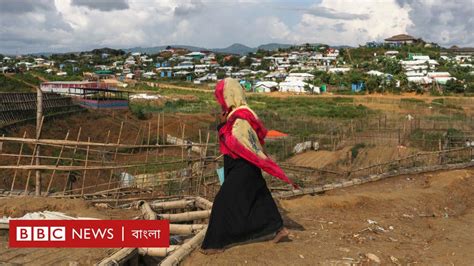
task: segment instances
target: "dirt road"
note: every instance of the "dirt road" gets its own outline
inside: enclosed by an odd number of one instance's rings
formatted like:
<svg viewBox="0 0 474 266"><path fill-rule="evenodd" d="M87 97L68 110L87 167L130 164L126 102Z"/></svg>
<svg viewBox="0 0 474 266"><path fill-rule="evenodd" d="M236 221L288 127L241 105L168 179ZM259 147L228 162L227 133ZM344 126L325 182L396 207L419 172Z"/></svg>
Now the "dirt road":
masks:
<svg viewBox="0 0 474 266"><path fill-rule="evenodd" d="M474 265L474 236L472 229L474 225L474 169L423 174L414 176L402 176L354 187L332 191L320 196L308 196L279 202L285 221L291 232L290 241L277 244L265 243L257 243L234 247L219 255L205 256L196 251L185 261L184 265L313 265L317 264L332 265L368 264L370 259L379 260L383 264L398 264L418 263L424 265Z"/></svg>

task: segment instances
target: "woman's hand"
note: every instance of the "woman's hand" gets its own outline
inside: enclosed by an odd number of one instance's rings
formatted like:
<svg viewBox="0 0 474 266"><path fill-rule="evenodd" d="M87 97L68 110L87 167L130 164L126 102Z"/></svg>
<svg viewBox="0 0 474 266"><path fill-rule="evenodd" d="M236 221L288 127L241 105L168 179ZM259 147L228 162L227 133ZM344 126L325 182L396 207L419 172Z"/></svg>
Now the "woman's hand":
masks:
<svg viewBox="0 0 474 266"><path fill-rule="evenodd" d="M220 122L222 123L226 122L227 118L227 113L221 113L219 117L220 118Z"/></svg>

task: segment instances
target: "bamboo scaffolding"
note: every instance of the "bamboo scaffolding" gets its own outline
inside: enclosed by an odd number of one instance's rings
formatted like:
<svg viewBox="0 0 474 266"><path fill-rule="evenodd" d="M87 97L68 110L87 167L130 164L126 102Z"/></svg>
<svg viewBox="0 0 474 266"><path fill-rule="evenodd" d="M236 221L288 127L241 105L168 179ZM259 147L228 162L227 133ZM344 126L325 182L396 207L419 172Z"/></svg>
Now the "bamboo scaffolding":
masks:
<svg viewBox="0 0 474 266"><path fill-rule="evenodd" d="M67 187L69 176L67 175L65 179L65 181L63 191L63 195L65 194ZM79 127L78 133L76 139L76 143L79 143L80 138L82 129L82 127ZM77 151L77 145L76 145L73 151L73 152L72 156L74 157L76 155ZM74 159L70 162L70 166L72 166L74 163Z"/></svg>
<svg viewBox="0 0 474 266"><path fill-rule="evenodd" d="M46 193L49 194L51 186L53 182L55 174L56 174L56 170L53 170L52 175L51 173L50 181L47 188ZM64 144L61 148L61 149L56 161L56 166L58 166L61 160L61 157L63 153L64 149ZM65 137L65 140L67 140L69 136L69 130L68 130Z"/></svg>
<svg viewBox="0 0 474 266"><path fill-rule="evenodd" d="M105 147L104 149L103 147L102 152L100 152L101 162L102 167L105 163ZM109 139L111 131L109 129L106 137L105 143L109 143ZM96 180L99 181L100 177L100 175L102 171L98 170L100 171L97 171L97 173ZM91 160L90 161L91 163Z"/></svg>
<svg viewBox="0 0 474 266"><path fill-rule="evenodd" d="M19 166L21 161L24 147L24 143L22 143L20 147L20 150L16 165ZM12 180L11 189L9 190L13 191L17 175L18 171L18 169L15 169L14 175ZM23 138L26 138L27 133L24 130Z"/></svg>
<svg viewBox="0 0 474 266"><path fill-rule="evenodd" d="M164 220L168 220L171 222L182 222L198 220L205 219L209 218L211 210L202 210L200 211L196 211L188 212L173 214L157 214L157 217L160 217L158 218Z"/></svg>
<svg viewBox="0 0 474 266"><path fill-rule="evenodd" d="M82 141L76 141L48 139L38 139L11 137L0 137L0 142L14 142L21 143L42 145L43 146L56 145L59 147L62 145L66 145L66 147L75 145L80 146L101 147L105 147L121 149L151 148L167 148L186 147L191 145L189 144L174 144L158 145L154 144L146 145L122 144L118 144L108 143L109 144L92 142L90 143ZM205 146L205 144L200 144L194 143L190 146ZM214 146L216 144L207 144L210 146ZM100 150L93 150L96 152L100 152Z"/></svg>
<svg viewBox="0 0 474 266"><path fill-rule="evenodd" d="M85 162L85 160L83 159L72 158L68 157L50 156L42 155L38 156L28 155L22 154L24 155L21 155L22 158L27 158L38 157L42 159L54 160L58 160L59 159L62 161L71 161L73 160L77 162ZM2 153L1 155L0 153L0 157L12 157L17 158L21 156L19 155L21 154ZM116 164L113 162L103 162L100 160L87 160L91 163L108 164Z"/></svg>
<svg viewBox="0 0 474 266"><path fill-rule="evenodd" d="M83 173L81 194L82 196L84 193L84 189L86 177L88 164L89 152L89 145L86 153L86 159ZM88 142L90 142L90 136L88 139Z"/></svg>
<svg viewBox="0 0 474 266"><path fill-rule="evenodd" d="M44 118L43 116L40 123L39 123L36 135L36 139L34 140L38 140L40 137L44 120ZM39 144L35 143L32 155L34 156L31 159L30 165L34 165L33 164L35 161L35 156L37 155L37 151ZM28 195L28 189L29 183L31 176L31 169L28 173L25 188L25 195ZM39 169L34 169L37 170Z"/></svg>
<svg viewBox="0 0 474 266"><path fill-rule="evenodd" d="M178 161L160 162L139 163L135 164L123 165L97 166L66 166L44 165L18 165L20 166L12 165L0 165L0 169L10 169L33 170L37 169L42 170L48 170L69 171L94 170L103 170L118 169L122 169L140 167L153 165L155 166L175 164L179 164L183 162L180 160L176 160ZM200 159L191 159L192 162L199 161ZM209 157L208 159L212 161Z"/></svg>
<svg viewBox="0 0 474 266"><path fill-rule="evenodd" d="M197 234L187 242L182 245L177 249L170 255L163 260L160 264L160 265L165 266L172 266L177 265L187 256L195 249L201 244L205 236L207 229L208 228L204 228Z"/></svg>
<svg viewBox="0 0 474 266"><path fill-rule="evenodd" d="M117 148L116 146L114 157L114 161L116 160L117 154L119 148L118 146L120 143L123 127L124 122L122 120L121 124L118 137L117 142ZM88 147L91 145L87 145Z"/></svg>

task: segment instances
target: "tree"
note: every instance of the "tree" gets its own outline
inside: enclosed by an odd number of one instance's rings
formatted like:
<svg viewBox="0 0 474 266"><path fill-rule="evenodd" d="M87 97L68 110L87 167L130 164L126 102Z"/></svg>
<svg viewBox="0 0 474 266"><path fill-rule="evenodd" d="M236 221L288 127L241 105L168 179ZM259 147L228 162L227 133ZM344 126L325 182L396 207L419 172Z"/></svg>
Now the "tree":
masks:
<svg viewBox="0 0 474 266"><path fill-rule="evenodd" d="M371 75L367 77L366 82L366 87L369 93L372 93L379 90L380 84L380 79L376 76Z"/></svg>
<svg viewBox="0 0 474 266"><path fill-rule="evenodd" d="M457 93L464 93L465 89L464 84L457 80L451 79L452 80L448 80L445 86L445 90L446 92Z"/></svg>

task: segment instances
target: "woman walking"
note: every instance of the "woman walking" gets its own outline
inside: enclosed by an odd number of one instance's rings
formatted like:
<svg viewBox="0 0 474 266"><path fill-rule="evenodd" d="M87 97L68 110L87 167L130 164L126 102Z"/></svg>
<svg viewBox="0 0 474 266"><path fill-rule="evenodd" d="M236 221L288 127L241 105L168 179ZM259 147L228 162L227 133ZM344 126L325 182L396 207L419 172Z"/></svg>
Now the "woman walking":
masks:
<svg viewBox="0 0 474 266"><path fill-rule="evenodd" d="M288 235L288 230L283 226L283 222L280 214L262 175L262 170L296 187L288 178L279 166L266 155L263 148L265 135L267 131L255 113L247 106L244 91L237 80L229 78L217 82L215 92L216 99L222 108L225 121L218 128L220 150L224 157L224 181L215 198L206 235L201 248L203 253L210 254L221 252L230 245L268 236L273 237L273 242L277 242Z"/></svg>

